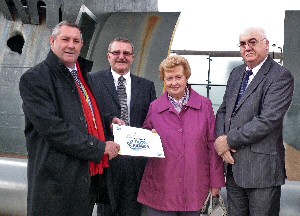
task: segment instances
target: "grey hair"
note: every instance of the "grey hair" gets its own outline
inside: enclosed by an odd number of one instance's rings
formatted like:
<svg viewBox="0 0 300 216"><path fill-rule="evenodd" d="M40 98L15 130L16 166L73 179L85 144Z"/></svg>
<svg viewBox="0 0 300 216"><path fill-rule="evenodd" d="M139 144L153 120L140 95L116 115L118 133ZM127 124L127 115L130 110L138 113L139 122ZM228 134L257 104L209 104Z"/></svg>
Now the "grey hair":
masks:
<svg viewBox="0 0 300 216"><path fill-rule="evenodd" d="M81 32L80 27L75 23L70 22L65 20L66 21L63 21L57 24L52 30L51 36L55 38L62 32L60 30L62 26L67 26L71 27L76 28ZM81 33L81 37L82 39L82 35Z"/></svg>
<svg viewBox="0 0 300 216"><path fill-rule="evenodd" d="M241 38L241 36L246 35L259 34L262 38L266 38L267 40L267 35L264 29L260 27L248 27L250 28L246 28L241 34L240 32L239 38Z"/></svg>
<svg viewBox="0 0 300 216"><path fill-rule="evenodd" d="M184 69L184 77L185 75L186 79L189 79L191 75L191 68L187 59L182 56L178 55L173 55L171 56L170 56L165 59L160 63L159 68L160 75L159 75L161 80L164 80L165 72L166 70L174 68L177 66L178 66L182 65Z"/></svg>
<svg viewBox="0 0 300 216"><path fill-rule="evenodd" d="M114 42L119 42L128 43L130 44L132 48L132 52L134 53L134 46L133 44L129 39L121 37L119 37L114 39L110 42L110 43L108 47L108 52L112 51L111 50L111 47Z"/></svg>

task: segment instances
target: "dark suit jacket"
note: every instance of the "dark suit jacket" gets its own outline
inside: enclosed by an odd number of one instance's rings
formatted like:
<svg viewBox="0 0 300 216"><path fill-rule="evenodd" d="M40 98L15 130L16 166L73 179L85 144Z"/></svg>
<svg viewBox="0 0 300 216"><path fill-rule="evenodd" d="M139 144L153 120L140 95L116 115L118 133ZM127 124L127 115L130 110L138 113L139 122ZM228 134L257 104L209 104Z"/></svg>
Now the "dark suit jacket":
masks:
<svg viewBox="0 0 300 216"><path fill-rule="evenodd" d="M288 109L292 99L294 84L293 77L289 71L277 63L269 56L268 57L244 93L234 114L234 109L241 82L245 71L246 65L242 65L234 68L230 75L223 101L217 113L217 119L216 126L217 136L227 134L227 138L230 148L238 150L233 155L235 163L232 167L233 175L236 182L239 186L246 188L260 188L280 185L284 184L286 175L285 169L283 137L282 133L284 116Z"/></svg>
<svg viewBox="0 0 300 216"><path fill-rule="evenodd" d="M91 200L93 190L90 188L93 181L89 171L90 161L97 163L101 161L105 148L105 143L92 136L87 136L88 132L80 99L75 82L68 70L54 53L50 50L47 59L24 73L20 79L19 87L23 103L22 107L25 115L25 130L26 142L28 153L28 182L27 215L61 216L70 215L78 216L91 215L93 207ZM87 79L88 73L92 66L92 62L87 61L80 58L78 59L84 78Z"/></svg>
<svg viewBox="0 0 300 216"><path fill-rule="evenodd" d="M154 83L141 77L136 76L131 74L131 93L130 116L130 126L137 127L141 128L148 112L149 106L152 101L156 99L156 95ZM108 116L115 116L120 118L121 112L121 106L120 106L111 70L109 70L91 73L91 78L93 91L100 108L101 112ZM142 157L130 157L133 162L138 183L137 187L139 187L147 160ZM115 185L110 185L112 181L110 178L114 178L119 173L119 169L124 169L124 167L118 167L117 163L118 161L118 157L110 161L110 169L108 169L108 187L111 198L111 193ZM113 139L111 131L107 131L108 139ZM110 122L106 122L106 127L109 128ZM112 203L112 207L114 208L114 203ZM113 175L114 177L110 176Z"/></svg>

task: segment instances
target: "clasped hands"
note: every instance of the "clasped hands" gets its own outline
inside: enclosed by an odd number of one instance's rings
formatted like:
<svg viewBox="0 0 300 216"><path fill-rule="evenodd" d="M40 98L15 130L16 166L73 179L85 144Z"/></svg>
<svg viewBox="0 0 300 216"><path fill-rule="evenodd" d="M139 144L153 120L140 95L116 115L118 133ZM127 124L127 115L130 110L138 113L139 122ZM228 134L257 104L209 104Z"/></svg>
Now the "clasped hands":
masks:
<svg viewBox="0 0 300 216"><path fill-rule="evenodd" d="M225 135L220 135L216 140L214 144L215 146L215 148L219 156L221 156L225 162L230 164L234 164L234 160L231 154L231 152L236 152L236 150L230 148L227 141L227 136Z"/></svg>

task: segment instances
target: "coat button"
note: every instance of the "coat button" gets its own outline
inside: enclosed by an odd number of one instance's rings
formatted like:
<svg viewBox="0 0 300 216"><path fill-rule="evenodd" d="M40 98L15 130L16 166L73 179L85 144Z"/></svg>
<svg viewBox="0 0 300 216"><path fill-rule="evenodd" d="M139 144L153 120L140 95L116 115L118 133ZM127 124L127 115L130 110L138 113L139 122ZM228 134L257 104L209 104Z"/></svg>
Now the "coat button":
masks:
<svg viewBox="0 0 300 216"><path fill-rule="evenodd" d="M83 122L84 118L82 116L79 118L81 122L82 120Z"/></svg>
<svg viewBox="0 0 300 216"><path fill-rule="evenodd" d="M94 144L92 140L91 142L90 140L89 145L93 146Z"/></svg>
<svg viewBox="0 0 300 216"><path fill-rule="evenodd" d="M88 178L86 176L84 179L84 182L88 182Z"/></svg>

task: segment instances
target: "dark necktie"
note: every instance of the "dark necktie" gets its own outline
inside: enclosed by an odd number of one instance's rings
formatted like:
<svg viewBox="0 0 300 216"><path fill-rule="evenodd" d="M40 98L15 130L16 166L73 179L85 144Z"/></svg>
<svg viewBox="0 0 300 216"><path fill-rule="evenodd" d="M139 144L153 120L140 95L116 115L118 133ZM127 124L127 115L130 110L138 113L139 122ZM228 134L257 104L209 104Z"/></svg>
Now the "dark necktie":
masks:
<svg viewBox="0 0 300 216"><path fill-rule="evenodd" d="M249 77L253 74L252 70L248 70L246 71L245 72L245 73L242 83L240 87L240 89L237 99L235 107L235 110L237 106L245 91L247 87L249 81Z"/></svg>
<svg viewBox="0 0 300 216"><path fill-rule="evenodd" d="M124 84L125 78L122 76L121 75L118 79L118 83L117 90L119 101L121 108L121 114L120 118L127 124L125 125L129 125L128 118L128 114L127 97L125 83Z"/></svg>

